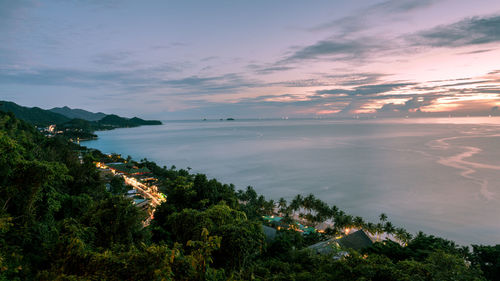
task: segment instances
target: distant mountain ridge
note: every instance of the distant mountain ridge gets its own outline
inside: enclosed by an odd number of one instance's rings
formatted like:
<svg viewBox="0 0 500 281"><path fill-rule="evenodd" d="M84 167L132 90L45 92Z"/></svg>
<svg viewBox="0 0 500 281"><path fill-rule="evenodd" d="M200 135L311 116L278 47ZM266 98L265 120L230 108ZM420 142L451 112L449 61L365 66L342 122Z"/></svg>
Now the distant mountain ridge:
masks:
<svg viewBox="0 0 500 281"><path fill-rule="evenodd" d="M81 109L72 109L66 106L62 107L57 107L50 109L50 111L63 115L71 119L76 118L85 120L90 121L97 121L107 116L107 114L101 112L95 113Z"/></svg>
<svg viewBox="0 0 500 281"><path fill-rule="evenodd" d="M52 124L60 124L66 122L72 119L61 114L46 110L36 107L31 108L18 105L16 103L7 101L0 101L0 110L14 113L16 117L27 122L37 126L46 126Z"/></svg>
<svg viewBox="0 0 500 281"><path fill-rule="evenodd" d="M68 129L80 129L88 132L92 132L98 130L107 130L116 128L131 127L135 127L145 125L161 125L162 121L152 120L144 120L138 117L128 118L121 117L113 114L108 115L101 112L95 113L80 109L72 109L68 107L54 108L46 110L36 107L31 108L18 105L16 103L7 101L0 101L0 110L14 113L16 117L37 126L47 126L55 123L59 128Z"/></svg>

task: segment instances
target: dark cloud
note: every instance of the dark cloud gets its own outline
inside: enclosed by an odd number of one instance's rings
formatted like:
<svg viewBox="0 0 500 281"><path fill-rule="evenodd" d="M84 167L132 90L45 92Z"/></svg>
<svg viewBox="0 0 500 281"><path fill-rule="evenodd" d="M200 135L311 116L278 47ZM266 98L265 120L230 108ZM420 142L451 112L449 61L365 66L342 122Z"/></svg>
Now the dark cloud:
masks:
<svg viewBox="0 0 500 281"><path fill-rule="evenodd" d="M350 96L369 96L378 95L398 89L404 87L409 86L416 85L416 83L404 82L406 83L388 83L384 84L366 85L356 87L352 90L340 89L335 89L323 90L317 91L317 94L322 95L331 95L346 94Z"/></svg>
<svg viewBox="0 0 500 281"><path fill-rule="evenodd" d="M103 65L107 66L109 65L113 66L120 65L124 65L127 60L131 57L132 53L127 51L118 51L116 52L112 52L104 53L97 55L92 58L92 62L99 65Z"/></svg>
<svg viewBox="0 0 500 281"><path fill-rule="evenodd" d="M440 85L440 87L450 87L463 86L479 84L483 84L491 81L489 80L483 80L479 81L475 81L461 82L457 83L449 84Z"/></svg>
<svg viewBox="0 0 500 281"><path fill-rule="evenodd" d="M124 71L118 70L103 71L91 70L83 70L63 68L40 68L24 70L0 69L0 82L7 84L40 85L63 86L70 86L86 88L97 88L103 86L108 86L125 87L137 85L149 85L154 87L162 80L158 76L179 71L175 65L168 64L164 64L155 67Z"/></svg>
<svg viewBox="0 0 500 281"><path fill-rule="evenodd" d="M418 97L414 97L408 100L403 104L398 104L390 103L384 104L381 108L376 111L380 112L409 112L413 110L420 111L421 107L430 105L435 101L437 97L432 97L426 96L424 97L420 96Z"/></svg>
<svg viewBox="0 0 500 281"><path fill-rule="evenodd" d="M457 53L460 55L464 55L477 54L489 52L494 50L496 49L482 49L480 50L476 50L472 51L466 52Z"/></svg>
<svg viewBox="0 0 500 281"><path fill-rule="evenodd" d="M331 78L337 80L336 84L343 86L357 86L361 85L374 84L380 81L381 78L386 76L389 74L377 73L353 73L355 74L333 75L327 75L324 77Z"/></svg>
<svg viewBox="0 0 500 281"><path fill-rule="evenodd" d="M172 42L170 43L164 44L160 44L151 46L151 49L156 50L162 50L169 49L177 47L184 47L190 45L184 42Z"/></svg>
<svg viewBox="0 0 500 281"><path fill-rule="evenodd" d="M210 94L215 94L226 93L237 89L258 87L263 85L262 83L256 80L251 80L244 77L239 74L233 73L223 75L208 77L204 77L192 76L179 79L167 80L161 81L161 84L166 85L170 87L184 89L188 91L178 93L181 94L186 95L188 92L195 95Z"/></svg>
<svg viewBox="0 0 500 281"><path fill-rule="evenodd" d="M326 86L330 86L335 85L335 81L330 81L323 79L299 79L295 80L291 80L279 82L271 83L268 85L279 85L289 87L311 87Z"/></svg>
<svg viewBox="0 0 500 281"><path fill-rule="evenodd" d="M365 37L358 36L353 32L347 32L329 37L329 38L301 48L293 47L292 54L277 62L277 66L281 67L288 64L305 60L338 60L347 61L353 64L358 63L363 63L370 59L382 56L422 51L417 47L459 47L500 42L500 15L468 18L452 24L439 26L412 34L406 34L396 38L385 38L381 36ZM380 9L388 12L392 9L396 11L404 11L422 7L430 4L434 1L388 1L380 4ZM495 49L482 49L467 52L463 55L468 55L488 52Z"/></svg>
<svg viewBox="0 0 500 281"><path fill-rule="evenodd" d="M496 42L500 41L500 14L488 17L474 17L465 19L449 25L443 25L408 36L406 40L410 41L413 45L419 46L442 47L458 47L490 43Z"/></svg>
<svg viewBox="0 0 500 281"><path fill-rule="evenodd" d="M192 76L176 79L169 79L165 78L180 70L175 65L166 64L155 67L126 71L99 71L81 70L61 68L43 68L19 71L4 69L0 69L0 83L5 84L35 85L54 86L69 86L83 88L95 88L106 87L127 92L143 90L150 90L170 88L175 89L180 89L180 91L172 91L172 93L189 93L201 95L211 93L226 93L231 90L262 85L257 81L248 79L238 74L232 73L219 76L205 77Z"/></svg>
<svg viewBox="0 0 500 281"><path fill-rule="evenodd" d="M345 39L341 38L337 39L333 39L320 41L312 45L300 49L296 51L291 55L282 60L280 63L286 63L303 60L308 60L329 58L339 60L358 60L364 58L367 54L386 47L381 42L371 38Z"/></svg>
<svg viewBox="0 0 500 281"><path fill-rule="evenodd" d="M36 1L30 0L19 0L15 1L3 0L0 3L0 30L8 30L13 28L13 27L21 22L26 20L26 13L25 13L28 9L35 8L37 5Z"/></svg>
<svg viewBox="0 0 500 281"><path fill-rule="evenodd" d="M23 71L0 71L0 82L7 84L41 85L47 85L70 86L92 88L97 87L97 85L107 84L111 82L120 82L129 83L146 82L142 79L138 79L138 77L131 77L130 73L117 71L111 72L98 72L77 70L73 69L53 68L41 68L43 69L38 69Z"/></svg>
<svg viewBox="0 0 500 281"><path fill-rule="evenodd" d="M295 69L295 67L287 66L275 66L260 68L257 65L256 69L257 68L255 72L258 74L270 74L270 73L286 71L290 70Z"/></svg>
<svg viewBox="0 0 500 281"><path fill-rule="evenodd" d="M343 34L350 34L364 29L375 24L384 18L398 14L410 12L414 10L430 6L435 0L389 0L367 7L356 12L355 14L337 19L332 21L315 26L309 29L311 31L332 30L331 29L339 30Z"/></svg>

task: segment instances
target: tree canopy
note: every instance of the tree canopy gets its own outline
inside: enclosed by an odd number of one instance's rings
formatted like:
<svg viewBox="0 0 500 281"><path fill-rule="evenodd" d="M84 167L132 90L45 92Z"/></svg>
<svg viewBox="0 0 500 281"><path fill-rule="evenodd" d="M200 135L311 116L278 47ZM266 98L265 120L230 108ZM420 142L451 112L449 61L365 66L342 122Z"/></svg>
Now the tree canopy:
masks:
<svg viewBox="0 0 500 281"><path fill-rule="evenodd" d="M132 204L132 200L123 195L125 188L120 178L110 178L110 190L106 190L104 179L93 161L132 161L104 155L98 151L86 149L70 142L64 137L46 138L30 125L16 118L13 114L0 112L0 280L316 280L499 280L500 246L473 245L471 249L457 245L452 241L420 233L413 236L401 228L394 227L382 213L379 223L366 222L363 218L347 214L335 206L330 206L311 195L298 195L288 202L282 198L275 202L260 195L251 187L236 191L234 185L221 183L202 174L191 174L188 170L160 167L146 159L133 163L138 166L148 168L158 180L159 190L167 195L167 200L156 208L154 218L149 226L142 224L147 214ZM389 233L398 239L380 241L360 252L344 249L347 254L340 258L333 254L321 255L307 248L311 244L329 239L350 227L354 227L374 233ZM297 218L312 226L327 220L334 221L334 228L323 233L305 234L289 229L279 229L274 239L266 240L262 231L263 215L282 215L285 224Z"/></svg>

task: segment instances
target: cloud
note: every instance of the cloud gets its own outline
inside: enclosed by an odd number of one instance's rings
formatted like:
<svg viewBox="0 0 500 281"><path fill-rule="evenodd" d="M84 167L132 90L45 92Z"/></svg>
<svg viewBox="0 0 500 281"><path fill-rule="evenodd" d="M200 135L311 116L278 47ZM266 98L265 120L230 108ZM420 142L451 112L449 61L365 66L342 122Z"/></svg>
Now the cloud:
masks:
<svg viewBox="0 0 500 281"><path fill-rule="evenodd" d="M309 31L336 30L340 30L341 34L350 34L367 28L381 22L381 19L403 13L406 13L429 6L436 1L432 0L390 0L375 4L360 10L355 13L355 14L341 18L309 28Z"/></svg>
<svg viewBox="0 0 500 281"><path fill-rule="evenodd" d="M416 83L410 82L405 82L403 83L391 83L368 85L358 86L351 90L341 89L335 89L321 90L317 91L317 94L324 95L330 95L347 94L350 96L369 96L378 95L398 89L409 86L416 85Z"/></svg>
<svg viewBox="0 0 500 281"><path fill-rule="evenodd" d="M425 51L417 47L461 47L500 42L500 14L491 16L467 18L451 24L437 26L433 28L410 34L406 34L393 38L380 35L361 35L354 32L347 32L335 35L307 46L291 48L292 54L276 62L277 71L281 67L287 67L287 64L310 60L335 61L344 61L352 64L367 63L370 59L405 54ZM388 12L392 10L397 11L408 11L429 5L435 1L388 1L380 4L376 10ZM493 51L495 49L472 50L462 55L469 55ZM355 15L352 19L357 19Z"/></svg>
<svg viewBox="0 0 500 281"><path fill-rule="evenodd" d="M301 48L277 64L286 63L304 60L324 59L328 58L332 60L359 60L366 57L367 54L379 50L388 48L379 41L372 38L360 38L354 39L334 38L332 39L319 41L312 45Z"/></svg>
<svg viewBox="0 0 500 281"><path fill-rule="evenodd" d="M336 84L343 86L357 86L371 84L375 84L380 81L381 78L384 77L388 76L388 74L382 73L352 73L354 74L332 75L327 75L326 77L335 79L337 81Z"/></svg>
<svg viewBox="0 0 500 281"><path fill-rule="evenodd" d="M489 52L494 50L496 49L483 49L479 50L475 50L466 52L457 53L460 55L464 55L477 54Z"/></svg>
<svg viewBox="0 0 500 281"><path fill-rule="evenodd" d="M407 36L407 40L414 46L445 47L459 47L498 42L500 41L500 15L493 15L495 16L483 17L476 17L468 18L452 24L438 26L428 30L422 31L412 35Z"/></svg>
<svg viewBox="0 0 500 281"><path fill-rule="evenodd" d="M118 89L124 91L133 91L142 88L154 88L159 86L163 76L178 72L180 68L175 64L170 64L166 63L153 67L128 70L110 70L106 71L100 70L85 70L66 68L41 67L30 69L0 68L0 83L6 84L25 85L54 86L65 86L81 88L99 88Z"/></svg>
<svg viewBox="0 0 500 281"><path fill-rule="evenodd" d="M205 77L192 76L179 79L165 80L160 83L170 87L183 89L188 91L179 93L182 94L186 94L189 92L196 95L207 94L215 94L226 93L229 91L245 88L251 88L260 86L264 86L261 82L254 79L249 79L236 73L223 74L225 75Z"/></svg>
<svg viewBox="0 0 500 281"><path fill-rule="evenodd" d="M295 67L287 66L274 66L261 68L258 66L256 66L254 67L258 69L255 72L258 74L270 74L270 73L286 71L290 70L295 69Z"/></svg>
<svg viewBox="0 0 500 281"><path fill-rule="evenodd" d="M377 109L377 112L412 112L410 111L416 112L421 111L421 107L428 106L432 104L437 98L438 97L421 96L417 96L419 97L413 97L402 104L388 103L383 105L381 108Z"/></svg>
<svg viewBox="0 0 500 281"><path fill-rule="evenodd" d="M0 30L7 30L11 29L16 25L22 22L26 19L26 10L36 7L37 5L36 1L28 0L18 0L16 1L0 1Z"/></svg>
<svg viewBox="0 0 500 281"><path fill-rule="evenodd" d="M112 52L102 53L93 57L92 62L99 65L112 66L126 65L125 61L129 59L131 57L132 53L127 51L115 51L117 52Z"/></svg>
<svg viewBox="0 0 500 281"><path fill-rule="evenodd" d="M151 46L150 48L154 50L161 50L170 49L178 47L184 47L189 46L189 44L184 42L170 42L172 43L163 44L159 44Z"/></svg>

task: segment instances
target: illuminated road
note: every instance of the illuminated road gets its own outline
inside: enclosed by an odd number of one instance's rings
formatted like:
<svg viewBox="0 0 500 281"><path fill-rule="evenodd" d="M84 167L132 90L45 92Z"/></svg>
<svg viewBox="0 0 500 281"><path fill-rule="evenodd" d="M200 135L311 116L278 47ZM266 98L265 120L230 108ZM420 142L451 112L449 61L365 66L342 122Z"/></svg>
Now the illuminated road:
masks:
<svg viewBox="0 0 500 281"><path fill-rule="evenodd" d="M130 185L136 190L145 198L149 199L150 205L154 208L166 200L156 191L158 190L156 186L149 187L138 181L137 179L123 175L121 175L124 180L126 184ZM96 165L98 168L105 169L109 169L115 174L116 174L114 170L110 169L108 166L103 163L97 162Z"/></svg>
<svg viewBox="0 0 500 281"><path fill-rule="evenodd" d="M161 197L158 193L153 191L152 189L157 189L153 186L150 188L143 184L138 181L134 178L123 175L122 177L124 178L126 184L130 185L135 189L142 195L150 199L150 204L154 207L160 205L163 199Z"/></svg>

